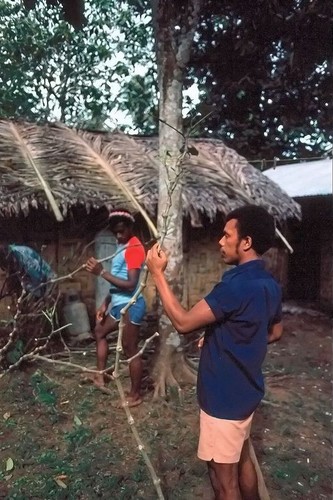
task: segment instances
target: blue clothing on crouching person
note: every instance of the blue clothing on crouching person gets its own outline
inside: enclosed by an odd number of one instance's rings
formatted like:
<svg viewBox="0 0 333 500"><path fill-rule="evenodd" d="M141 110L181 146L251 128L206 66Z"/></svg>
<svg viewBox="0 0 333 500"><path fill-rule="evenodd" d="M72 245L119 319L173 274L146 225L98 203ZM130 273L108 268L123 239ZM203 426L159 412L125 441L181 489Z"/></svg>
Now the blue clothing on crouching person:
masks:
<svg viewBox="0 0 333 500"><path fill-rule="evenodd" d="M10 244L8 247L8 255L14 257L18 267L17 271L21 274L21 278L23 287L27 292L32 294L37 297L41 297L45 292L45 287L41 286L40 285L56 276L51 267L42 257L38 252L28 246L22 245Z"/></svg>

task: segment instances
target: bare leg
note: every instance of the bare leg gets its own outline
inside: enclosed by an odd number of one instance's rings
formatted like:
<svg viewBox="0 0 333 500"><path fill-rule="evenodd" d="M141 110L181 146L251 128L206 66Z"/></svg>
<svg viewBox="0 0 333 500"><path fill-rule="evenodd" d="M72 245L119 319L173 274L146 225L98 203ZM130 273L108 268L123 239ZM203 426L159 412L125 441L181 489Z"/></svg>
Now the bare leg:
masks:
<svg viewBox="0 0 333 500"><path fill-rule="evenodd" d="M118 323L114 319L107 315L104 320L96 325L94 332L94 334L96 341L97 371L101 371L105 370L108 356L108 343L106 339L107 335L118 328ZM105 382L103 374L96 374L94 377L94 383L99 386L104 386Z"/></svg>
<svg viewBox="0 0 333 500"><path fill-rule="evenodd" d="M242 500L238 480L238 463L230 464L215 463L214 461L209 461L211 462L207 462L208 466L209 474L211 481L215 494L215 500Z"/></svg>
<svg viewBox="0 0 333 500"><path fill-rule="evenodd" d="M244 443L241 454L239 465L239 482L240 488L242 495L243 500L260 500L258 489L258 483L256 471L253 463L250 456L249 449L249 438Z"/></svg>
<svg viewBox="0 0 333 500"><path fill-rule="evenodd" d="M140 394L142 374L143 372L142 360L140 356L139 356L129 363L129 368L131 383L131 387L128 396L128 402L129 406L135 406L141 403L142 399ZM138 351L138 343L139 331L140 327L130 322L127 315L123 335L122 341L124 353L127 358L130 358L135 355Z"/></svg>
<svg viewBox="0 0 333 500"><path fill-rule="evenodd" d="M219 484L216 475L215 470L212 466L211 467L209 462L207 462L209 476L213 490L214 490L215 498L218 498L219 492Z"/></svg>

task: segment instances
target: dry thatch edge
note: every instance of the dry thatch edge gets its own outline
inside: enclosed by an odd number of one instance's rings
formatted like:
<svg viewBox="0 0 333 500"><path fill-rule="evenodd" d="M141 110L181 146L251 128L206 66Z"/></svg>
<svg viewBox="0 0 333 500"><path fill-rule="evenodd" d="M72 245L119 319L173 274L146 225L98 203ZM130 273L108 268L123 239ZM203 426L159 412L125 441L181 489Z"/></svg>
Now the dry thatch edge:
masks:
<svg viewBox="0 0 333 500"><path fill-rule="evenodd" d="M12 154L18 163L22 162L27 167L28 171L31 170L38 181L44 192L57 221L62 223L63 217L60 211L49 186L43 175L42 168L39 167L38 162L38 153L34 155L31 146L26 139L19 128L14 123L10 122L8 127L4 131L4 122L0 122L0 133L3 140L8 140L7 148L11 148Z"/></svg>
<svg viewBox="0 0 333 500"><path fill-rule="evenodd" d="M289 218L301 219L300 206L274 183L251 165L242 157L219 141L207 139L193 139L194 143L200 154L196 157L190 156L184 160L185 175L183 193L183 201L184 215L190 215L193 226L198 225L203 213L212 220L219 213L223 214L249 201L262 205L269 210L280 223ZM19 125L33 146L33 151L38 151L39 164L45 163L44 176L64 213L70 208L77 205L85 206L87 210L104 206L119 206L126 203L119 195L119 191L114 187L110 188L110 176L96 162L91 176L91 158L78 147L74 147L71 138L75 132L62 125L38 125L23 123ZM112 160L114 173L127 185L139 203L151 215L156 213L158 198L158 138L134 137L119 133L108 133L79 131L77 135L83 135L88 143L102 151L107 163ZM5 148L0 126L0 173L2 177L0 211L6 217L17 214L22 210L26 215L32 207L48 205L44 194L29 182L23 182L27 169L13 162L9 147ZM8 128L12 122L1 121L2 130ZM15 187L12 183L15 172Z"/></svg>

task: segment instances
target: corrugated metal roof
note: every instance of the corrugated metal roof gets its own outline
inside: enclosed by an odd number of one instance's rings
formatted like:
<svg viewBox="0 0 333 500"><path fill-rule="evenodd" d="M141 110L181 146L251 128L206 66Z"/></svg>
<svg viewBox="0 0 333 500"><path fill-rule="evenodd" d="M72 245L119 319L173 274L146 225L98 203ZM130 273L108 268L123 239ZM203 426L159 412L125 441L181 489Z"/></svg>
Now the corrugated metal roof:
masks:
<svg viewBox="0 0 333 500"><path fill-rule="evenodd" d="M291 197L299 197L308 196L327 195L332 194L332 159L328 158L327 159L282 165L264 171L264 174L277 184Z"/></svg>

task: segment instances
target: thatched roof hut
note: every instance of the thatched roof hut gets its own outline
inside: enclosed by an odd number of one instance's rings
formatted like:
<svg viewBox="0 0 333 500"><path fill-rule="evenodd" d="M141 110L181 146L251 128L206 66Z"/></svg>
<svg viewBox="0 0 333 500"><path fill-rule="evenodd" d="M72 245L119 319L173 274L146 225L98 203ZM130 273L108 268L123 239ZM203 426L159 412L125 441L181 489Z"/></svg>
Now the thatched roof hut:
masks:
<svg viewBox="0 0 333 500"><path fill-rule="evenodd" d="M113 254L114 236L107 231L107 208L125 206L132 209L132 202L126 201L122 184L126 185L152 218L156 217L158 198L158 175L159 163L157 138L134 137L119 133L92 132L71 129L59 124L38 125L29 123L1 120L0 128L0 240L26 244L40 251L59 276L67 275L93 255L99 258ZM289 218L300 219L300 206L274 183L235 152L220 141L196 139L189 143L199 154L186 156L183 166L183 206L185 222L183 235L184 267L183 303L190 307L210 290L225 269L218 247L224 215L229 211L248 202L259 204L267 208L281 225ZM75 279L60 282L61 294L74 289L79 292L93 319L95 308L95 302L99 302L100 285L93 276L83 270L75 275ZM271 268L278 269L277 277L283 282L285 274L286 249L281 260L277 250L273 255ZM142 217L137 218L135 230L143 242L151 238ZM150 308L154 309L155 291L153 283L148 281L145 294ZM7 304L0 300L0 315L5 318Z"/></svg>
<svg viewBox="0 0 333 500"><path fill-rule="evenodd" d="M119 178L127 185L150 215L155 216L158 199L158 137L138 137L117 133L83 131L71 129L60 124L37 125L25 122L2 120L0 124L0 217L10 217L21 213L28 214L31 209L41 207L52 209L60 221L73 206L84 205L88 212L91 208L125 206L124 197L115 180ZM198 155L188 155L183 164L183 203L184 215L190 215L192 226L199 226L202 214L213 220L218 213L223 214L247 202L264 206L281 224L289 218L301 219L300 206L274 183L251 165L241 156L218 140L194 139L190 143L197 149Z"/></svg>

